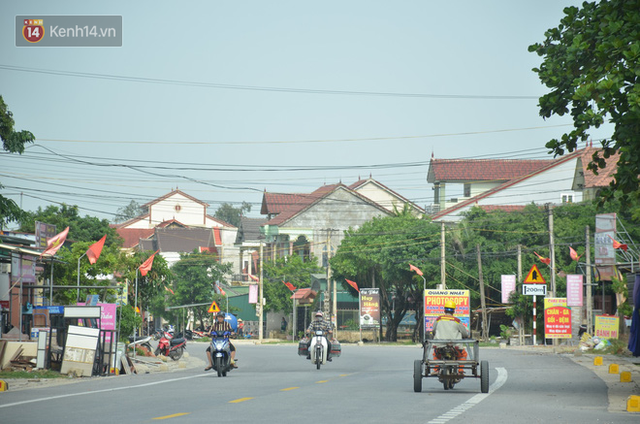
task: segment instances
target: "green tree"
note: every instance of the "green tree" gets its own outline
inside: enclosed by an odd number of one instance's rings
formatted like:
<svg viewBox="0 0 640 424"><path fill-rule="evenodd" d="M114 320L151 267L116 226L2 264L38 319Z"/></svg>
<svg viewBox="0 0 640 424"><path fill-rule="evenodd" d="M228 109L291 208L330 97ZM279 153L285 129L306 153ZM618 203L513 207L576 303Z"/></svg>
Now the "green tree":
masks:
<svg viewBox="0 0 640 424"><path fill-rule="evenodd" d="M243 201L241 207L235 207L230 203L222 203L219 207L214 214L214 218L215 217L237 227L241 226L240 225L240 218L246 213L251 212L251 204Z"/></svg>
<svg viewBox="0 0 640 424"><path fill-rule="evenodd" d="M120 251L122 240L113 228L109 228L109 222L95 217L78 215L78 206L57 206L51 205L44 208L40 208L35 212L25 212L20 223L20 231L33 232L35 227L35 221L56 225L58 231L70 226L67 242L56 254L61 260L53 264L53 280L55 285L69 285L69 289L54 288L54 302L61 305L74 304L77 299L82 300L89 294L99 294L104 302L115 301L116 291L104 289L81 289L78 294L78 262L80 266L80 285L106 286L112 284L112 278L108 275L126 275L130 267L135 270L135 266L128 256ZM103 249L98 261L93 265L85 258L79 260L91 244L95 243L105 235L107 235ZM48 278L51 274L51 261L45 260L44 275Z"/></svg>
<svg viewBox="0 0 640 424"><path fill-rule="evenodd" d="M108 246L115 244L121 245L122 241L115 230L109 226L109 221L105 219L100 220L99 218L86 215L83 218L78 211L78 206L71 206L64 204L60 206L50 205L45 208L40 207L34 212L26 212L21 221L19 230L26 232L33 232L35 228L35 221L44 222L48 224L56 225L58 231L61 231L69 225L70 229L68 240L73 241L96 242L106 234L107 238L105 245Z"/></svg>
<svg viewBox="0 0 640 424"><path fill-rule="evenodd" d="M343 288L357 295L354 289L345 282L345 278L356 281L360 287L380 287L382 314L387 317L386 340L397 340L397 327L407 311L414 310L418 324L412 338L417 341L422 333L423 312L422 305L423 279L410 270L409 263L422 270L427 281L427 287L434 287L441 280L438 263L440 238L439 227L428 220L413 216L406 210L389 217L375 218L363 224L359 229L346 231L346 235L331 262L334 279L342 283Z"/></svg>
<svg viewBox="0 0 640 424"><path fill-rule="evenodd" d="M118 209L114 218L114 223L119 223L124 222L130 219L138 217L144 213L144 208L140 205L135 200L131 200L131 202L126 206Z"/></svg>
<svg viewBox="0 0 640 424"><path fill-rule="evenodd" d="M603 200L611 200L618 191L624 201L628 201L630 195L639 196L640 154L640 87L636 84L638 76L637 64L640 60L640 8L636 0L606 0L597 2L584 2L581 7L568 7L564 9L565 15L558 26L545 32L545 41L530 46L529 50L544 58L539 68L534 68L540 79L552 91L539 99L540 115L545 118L571 113L575 128L560 138L549 141L546 146L558 156L576 149L578 140L588 141L590 128L599 128L607 120L615 125L610 137L602 141L603 151L595 154L588 166L593 172L605 167L605 159L616 152L620 153L615 178L608 189L603 191Z"/></svg>
<svg viewBox="0 0 640 424"><path fill-rule="evenodd" d="M290 298L292 294L283 282L289 282L297 288L305 288L310 286L311 274L324 272L324 270L318 265L316 257L312 257L308 260L304 261L298 254L286 257L281 257L272 262L264 262L263 289L266 302L266 309L272 311L282 311L286 314L293 312L293 306Z"/></svg>
<svg viewBox="0 0 640 424"><path fill-rule="evenodd" d="M30 132L25 130L19 131L14 130L15 123L12 112L9 109L0 95L0 138L3 144L3 150L10 153L15 153L22 154L25 148L25 144L32 143L35 139L34 135ZM4 227L7 223L14 221L19 221L23 216L23 212L19 206L12 200L0 195L0 228ZM0 183L0 189L4 188Z"/></svg>
<svg viewBox="0 0 640 424"><path fill-rule="evenodd" d="M193 253L185 254L180 254L180 259L172 268L174 277L173 288L175 294L169 296L170 303L175 306L202 303L209 303L215 300L222 309L223 306L224 296L215 293L214 287L216 282L223 281L226 275L230 274L233 266L229 263L225 264L220 263L215 255L207 253L201 253L194 251ZM204 319L207 314L208 306L199 306L193 308L196 318L200 321L200 325L204 327Z"/></svg>

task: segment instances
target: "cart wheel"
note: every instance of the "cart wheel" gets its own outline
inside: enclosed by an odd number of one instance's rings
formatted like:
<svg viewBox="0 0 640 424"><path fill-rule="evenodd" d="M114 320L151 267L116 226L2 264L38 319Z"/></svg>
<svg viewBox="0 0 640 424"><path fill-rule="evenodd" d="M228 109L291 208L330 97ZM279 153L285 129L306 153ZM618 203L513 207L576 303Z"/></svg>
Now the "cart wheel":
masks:
<svg viewBox="0 0 640 424"><path fill-rule="evenodd" d="M481 392L484 393L488 393L489 391L489 366L488 361L481 361Z"/></svg>
<svg viewBox="0 0 640 424"><path fill-rule="evenodd" d="M422 361L420 360L415 360L414 363L414 392L421 392L422 390Z"/></svg>

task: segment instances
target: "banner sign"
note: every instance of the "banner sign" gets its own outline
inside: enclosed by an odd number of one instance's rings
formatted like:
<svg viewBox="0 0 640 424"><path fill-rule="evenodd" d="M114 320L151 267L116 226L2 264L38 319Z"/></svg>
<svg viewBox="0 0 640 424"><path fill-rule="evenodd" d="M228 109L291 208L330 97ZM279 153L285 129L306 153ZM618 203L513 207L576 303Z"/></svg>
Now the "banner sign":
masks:
<svg viewBox="0 0 640 424"><path fill-rule="evenodd" d="M16 283L20 282L27 284L31 284L36 282L36 257L13 253L11 259L11 279L12 283Z"/></svg>
<svg viewBox="0 0 640 424"><path fill-rule="evenodd" d="M250 285L249 286L249 290L248 303L253 304L257 304L258 302L258 285L256 284L252 284Z"/></svg>
<svg viewBox="0 0 640 424"><path fill-rule="evenodd" d="M583 275L567 275L567 306L573 307L574 306L579 307L583 307Z"/></svg>
<svg viewBox="0 0 640 424"><path fill-rule="evenodd" d="M572 338L571 315L571 309L567 307L567 298L544 298L544 305L545 338Z"/></svg>
<svg viewBox="0 0 640 424"><path fill-rule="evenodd" d="M381 320L380 307L380 296L378 288L360 288L360 326L364 329L379 328Z"/></svg>
<svg viewBox="0 0 640 424"><path fill-rule="evenodd" d="M617 226L617 217L615 213L610 213L606 214L597 214L595 217L595 226L594 243L595 263L599 272L595 273L600 281L609 281L615 274L613 265L616 263L615 250L613 247L613 240L616 236Z"/></svg>
<svg viewBox="0 0 640 424"><path fill-rule="evenodd" d="M616 316L605 315L595 316L595 336L604 339L618 339L619 322L619 318Z"/></svg>
<svg viewBox="0 0 640 424"><path fill-rule="evenodd" d="M444 315L444 306L446 301L451 300L456 303L456 308L454 316L460 319L463 324L470 330L470 303L469 290L439 290L432 289L425 290L424 299L424 311L425 327L426 331L433 331L433 324L438 317Z"/></svg>
<svg viewBox="0 0 640 424"><path fill-rule="evenodd" d="M501 283L502 303L505 304L509 303L509 297L511 293L515 291L516 287L516 275L501 275Z"/></svg>

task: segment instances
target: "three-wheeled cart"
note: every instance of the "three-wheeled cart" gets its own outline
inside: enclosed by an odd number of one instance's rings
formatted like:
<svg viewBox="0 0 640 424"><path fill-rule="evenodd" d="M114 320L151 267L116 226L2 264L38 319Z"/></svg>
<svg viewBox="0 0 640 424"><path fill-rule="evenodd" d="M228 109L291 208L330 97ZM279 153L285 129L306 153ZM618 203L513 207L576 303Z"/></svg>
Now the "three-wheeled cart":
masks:
<svg viewBox="0 0 640 424"><path fill-rule="evenodd" d="M427 340L423 345L423 359L414 361L414 392L422 392L422 378L436 378L442 383L445 390L451 389L464 378L480 378L481 393L489 393L489 366L488 361L479 361L479 340L463 339L461 340ZM461 359L462 348L466 351L467 355L466 359Z"/></svg>

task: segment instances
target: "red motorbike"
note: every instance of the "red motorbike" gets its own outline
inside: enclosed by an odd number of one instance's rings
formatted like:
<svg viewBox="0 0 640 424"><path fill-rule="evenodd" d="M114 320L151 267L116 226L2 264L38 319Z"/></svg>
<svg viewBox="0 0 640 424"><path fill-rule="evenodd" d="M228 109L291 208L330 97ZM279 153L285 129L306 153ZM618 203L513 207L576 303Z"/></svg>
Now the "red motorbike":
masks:
<svg viewBox="0 0 640 424"><path fill-rule="evenodd" d="M183 354L184 349L186 349L186 339L182 337L176 338L170 333L165 331L159 341L158 346L155 351L155 356L162 355L167 356L176 361L180 359Z"/></svg>

